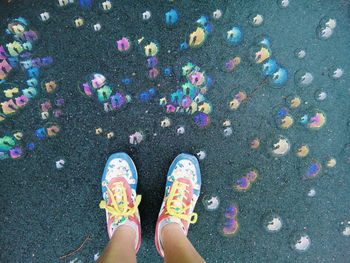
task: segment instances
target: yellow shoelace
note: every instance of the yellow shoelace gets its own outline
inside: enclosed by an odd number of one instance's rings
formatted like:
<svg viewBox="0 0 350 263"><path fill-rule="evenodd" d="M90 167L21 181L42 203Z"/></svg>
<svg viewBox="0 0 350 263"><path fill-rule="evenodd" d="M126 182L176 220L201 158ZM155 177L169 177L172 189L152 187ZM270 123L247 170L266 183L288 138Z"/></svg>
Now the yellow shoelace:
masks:
<svg viewBox="0 0 350 263"><path fill-rule="evenodd" d="M191 223L196 223L198 217L197 213L186 214L188 209L190 209L190 205L186 205L184 202L184 199L186 195L189 191L187 190L188 184L177 181L175 181L172 186L169 194L167 198L166 209L167 207L167 214L168 214L187 221ZM174 198L177 197L176 199Z"/></svg>
<svg viewBox="0 0 350 263"><path fill-rule="evenodd" d="M112 191L107 185L107 190L111 199L111 205L107 205L105 200L102 200L99 205L100 208L103 209L107 210L113 217L118 217L123 216L127 217L133 215L136 211L141 201L141 195L137 195L136 198L135 202L133 207L130 207L126 193L126 190L122 182L115 182L113 186Z"/></svg>

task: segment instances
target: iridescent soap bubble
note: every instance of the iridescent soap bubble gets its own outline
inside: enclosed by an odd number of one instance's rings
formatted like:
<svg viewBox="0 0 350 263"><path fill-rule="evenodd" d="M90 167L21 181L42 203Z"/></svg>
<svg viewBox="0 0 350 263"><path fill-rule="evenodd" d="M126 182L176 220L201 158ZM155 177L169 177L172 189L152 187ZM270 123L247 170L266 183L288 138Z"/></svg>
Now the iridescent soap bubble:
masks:
<svg viewBox="0 0 350 263"><path fill-rule="evenodd" d="M50 13L46 11L45 11L41 13L40 12L39 19L43 22L45 22L49 20L50 18Z"/></svg>
<svg viewBox="0 0 350 263"><path fill-rule="evenodd" d="M347 221L343 222L341 222L340 225L341 234L346 237L349 237L350 235L350 221L345 222Z"/></svg>
<svg viewBox="0 0 350 263"><path fill-rule="evenodd" d="M285 8L289 6L290 2L289 0L277 0L277 3L280 8Z"/></svg>
<svg viewBox="0 0 350 263"><path fill-rule="evenodd" d="M306 55L306 51L303 49L298 48L298 50L297 48L294 52L295 57L299 59L303 59Z"/></svg>
<svg viewBox="0 0 350 263"><path fill-rule="evenodd" d="M344 70L342 68L338 67L333 67L329 69L328 76L333 79L338 79L343 76Z"/></svg>
<svg viewBox="0 0 350 263"><path fill-rule="evenodd" d="M225 38L227 42L232 44L236 44L240 42L243 36L243 34L241 28L234 26L228 30L225 34Z"/></svg>
<svg viewBox="0 0 350 263"><path fill-rule="evenodd" d="M307 192L307 196L310 197L314 197L316 194L316 190L313 188L312 188Z"/></svg>
<svg viewBox="0 0 350 263"><path fill-rule="evenodd" d="M295 151L296 156L297 156L301 158L306 157L309 153L310 150L308 145L306 144L300 144L296 146Z"/></svg>
<svg viewBox="0 0 350 263"><path fill-rule="evenodd" d="M194 120L195 124L199 126L199 127L203 127L207 126L210 122L210 116L208 114L201 112L194 115Z"/></svg>
<svg viewBox="0 0 350 263"><path fill-rule="evenodd" d="M286 83L286 82L288 78L288 72L285 68L281 67L279 67L276 72L275 72L270 76L270 80L272 84L276 87L279 87Z"/></svg>
<svg viewBox="0 0 350 263"><path fill-rule="evenodd" d="M286 97L286 103L288 107L292 108L296 108L300 106L301 102L301 98L297 95L293 95L295 94L291 95L290 95Z"/></svg>
<svg viewBox="0 0 350 263"><path fill-rule="evenodd" d="M237 57L232 58L226 61L225 62L223 68L224 71L229 72L235 69L241 62L241 58L237 56Z"/></svg>
<svg viewBox="0 0 350 263"><path fill-rule="evenodd" d="M315 95L314 93L315 100L320 101L322 101L326 99L327 98L327 94L325 90L319 89L321 90L316 90Z"/></svg>
<svg viewBox="0 0 350 263"><path fill-rule="evenodd" d="M239 91L239 92L235 94L233 99L229 102L229 106L231 110L235 110L238 109L238 108L243 101L246 100L247 96L245 92L243 91Z"/></svg>
<svg viewBox="0 0 350 263"><path fill-rule="evenodd" d="M116 40L116 44L118 51L122 52L126 52L130 50L131 46L131 42L128 37L124 36Z"/></svg>
<svg viewBox="0 0 350 263"><path fill-rule="evenodd" d="M151 12L148 10L146 10L146 11L142 13L142 20L144 20L145 21L150 19L151 17Z"/></svg>
<svg viewBox="0 0 350 263"><path fill-rule="evenodd" d="M202 150L200 150L200 151L196 153L197 158L200 160L204 160L206 157L206 151Z"/></svg>
<svg viewBox="0 0 350 263"><path fill-rule="evenodd" d="M9 154L12 159L16 159L20 158L23 154L23 149L21 147L17 146L15 147L14 147L9 150Z"/></svg>
<svg viewBox="0 0 350 263"><path fill-rule="evenodd" d="M331 17L326 16L321 19L319 24L322 25L326 26L332 29L334 29L336 27L337 23L336 19Z"/></svg>
<svg viewBox="0 0 350 263"><path fill-rule="evenodd" d="M265 61L262 65L262 71L264 76L272 75L274 73L278 71L279 66L275 60L271 58L267 59L269 60L265 60Z"/></svg>
<svg viewBox="0 0 350 263"><path fill-rule="evenodd" d="M332 157L328 159L326 163L326 165L328 168L332 168L335 167L335 166L337 163L336 159Z"/></svg>
<svg viewBox="0 0 350 263"><path fill-rule="evenodd" d="M54 161L55 163L55 167L60 170L61 169L63 169L65 165L66 161L64 158L58 158Z"/></svg>
<svg viewBox="0 0 350 263"><path fill-rule="evenodd" d="M269 147L270 151L273 155L278 157L281 156L282 156L288 153L290 149L290 144L289 140L285 137L281 135L279 135L274 139L272 140Z"/></svg>
<svg viewBox="0 0 350 263"><path fill-rule="evenodd" d="M300 233L296 233L292 236L291 241L291 247L297 251L299 252L303 252L307 251L311 244L311 240L309 236L305 233L301 232Z"/></svg>
<svg viewBox="0 0 350 263"><path fill-rule="evenodd" d="M266 215L265 215L262 220L264 229L268 232L274 233L279 231L282 227L283 223L281 217L278 215L274 213L270 213Z"/></svg>
<svg viewBox="0 0 350 263"><path fill-rule="evenodd" d="M213 19L217 20L221 18L223 13L220 9L216 9L212 14Z"/></svg>
<svg viewBox="0 0 350 263"><path fill-rule="evenodd" d="M248 17L249 23L253 26L259 26L263 23L264 19L262 15L258 14L252 14Z"/></svg>
<svg viewBox="0 0 350 263"><path fill-rule="evenodd" d="M294 77L295 81L296 84L300 87L306 87L310 86L313 81L314 78L312 74L303 69L301 69L296 72Z"/></svg>
<svg viewBox="0 0 350 263"><path fill-rule="evenodd" d="M144 139L144 134L140 131L136 131L136 132L130 135L129 138L129 143L133 145L136 145L141 143Z"/></svg>
<svg viewBox="0 0 350 263"><path fill-rule="evenodd" d="M168 118L166 117L162 119L161 122L161 127L164 128L169 127L171 124L171 120Z"/></svg>
<svg viewBox="0 0 350 263"><path fill-rule="evenodd" d="M238 208L236 204L232 203L227 207L225 209L224 216L223 214L222 219L219 224L219 228L218 229L220 234L226 237L232 237L237 231L239 227L238 221L237 218L238 212Z"/></svg>
<svg viewBox="0 0 350 263"><path fill-rule="evenodd" d="M325 40L331 37L333 33L333 29L332 28L327 26L319 25L316 29L316 33L318 38L322 40Z"/></svg>
<svg viewBox="0 0 350 263"><path fill-rule="evenodd" d="M112 9L112 5L113 6L111 1L107 0L105 1L101 1L100 4L100 9L104 11L110 11Z"/></svg>
<svg viewBox="0 0 350 263"><path fill-rule="evenodd" d="M93 30L96 32L100 31L102 27L100 23L94 23L96 24L92 25Z"/></svg>
<svg viewBox="0 0 350 263"><path fill-rule="evenodd" d="M307 166L304 175L305 178L314 178L319 175L322 169L321 163L314 159L307 164Z"/></svg>
<svg viewBox="0 0 350 263"><path fill-rule="evenodd" d="M218 209L220 204L220 198L215 194L207 194L203 196L202 201L204 208L208 211L214 211Z"/></svg>
<svg viewBox="0 0 350 263"><path fill-rule="evenodd" d="M324 112L316 109L311 111L307 114L308 120L307 125L306 125L309 129L314 130L320 129L326 122L326 116Z"/></svg>
<svg viewBox="0 0 350 263"><path fill-rule="evenodd" d="M289 113L289 109L286 107L282 105L279 105L273 108L272 114L275 122L278 127L283 129L287 129L293 125L294 121L293 117Z"/></svg>
<svg viewBox="0 0 350 263"><path fill-rule="evenodd" d="M74 17L73 23L76 28L78 28L84 25L84 18L80 17L76 17L75 19Z"/></svg>
<svg viewBox="0 0 350 263"><path fill-rule="evenodd" d="M179 135L181 135L185 133L185 127L183 126L178 126L176 129L176 133Z"/></svg>
<svg viewBox="0 0 350 263"><path fill-rule="evenodd" d="M188 36L188 40L187 42L189 46L193 48L198 47L200 47L205 41L207 37L207 33L204 27L200 26L196 26L191 32Z"/></svg>
<svg viewBox="0 0 350 263"><path fill-rule="evenodd" d="M223 132L224 136L227 137L232 135L233 131L232 127L226 127Z"/></svg>
<svg viewBox="0 0 350 263"><path fill-rule="evenodd" d="M260 140L259 138L255 138L251 140L249 146L251 147L249 148L256 149L260 146Z"/></svg>
<svg viewBox="0 0 350 263"><path fill-rule="evenodd" d="M250 47L249 52L249 56L251 60L257 64L259 64L267 60L272 54L270 47L266 45L262 44L257 44L259 45L254 45Z"/></svg>
<svg viewBox="0 0 350 263"><path fill-rule="evenodd" d="M159 45L154 41L149 41L143 40L141 45L139 46L142 48L142 52L146 57L150 57L155 56L158 54L159 50Z"/></svg>
<svg viewBox="0 0 350 263"><path fill-rule="evenodd" d="M176 9L173 8L171 9L165 13L165 22L167 25L171 25L176 23L178 21L179 15Z"/></svg>

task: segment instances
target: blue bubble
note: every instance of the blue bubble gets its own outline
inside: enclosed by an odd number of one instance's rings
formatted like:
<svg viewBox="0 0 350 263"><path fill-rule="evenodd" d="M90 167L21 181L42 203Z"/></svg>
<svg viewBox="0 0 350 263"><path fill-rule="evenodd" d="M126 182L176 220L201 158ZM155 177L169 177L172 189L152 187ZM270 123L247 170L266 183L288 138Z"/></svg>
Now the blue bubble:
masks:
<svg viewBox="0 0 350 263"><path fill-rule="evenodd" d="M27 72L28 77L33 78L35 78L39 76L40 75L40 71L39 68L35 67L28 69Z"/></svg>
<svg viewBox="0 0 350 263"><path fill-rule="evenodd" d="M272 43L270 39L267 37L263 37L261 41L258 43L264 45L270 48L271 48Z"/></svg>
<svg viewBox="0 0 350 263"><path fill-rule="evenodd" d="M226 40L230 43L238 43L242 38L242 32L240 28L238 27L233 27L228 31L226 33Z"/></svg>
<svg viewBox="0 0 350 263"><path fill-rule="evenodd" d="M181 100L183 96L183 93L181 89L178 89L178 90L170 95L171 97L171 102L176 105L180 104Z"/></svg>
<svg viewBox="0 0 350 263"><path fill-rule="evenodd" d="M167 12L166 12L165 16L165 20L166 24L173 24L177 22L178 18L178 12L174 9L173 8L171 9Z"/></svg>
<svg viewBox="0 0 350 263"><path fill-rule="evenodd" d="M47 137L46 131L44 127L40 128L36 130L35 131L36 137L40 138L44 138Z"/></svg>
<svg viewBox="0 0 350 263"><path fill-rule="evenodd" d="M122 83L124 83L126 85L130 84L132 81L132 79L130 78L124 78L123 80L122 78Z"/></svg>
<svg viewBox="0 0 350 263"><path fill-rule="evenodd" d="M279 118L284 118L288 113L288 109L283 107L284 108L280 108L278 111L277 116Z"/></svg>
<svg viewBox="0 0 350 263"><path fill-rule="evenodd" d="M203 15L195 22L197 23L204 26L208 23L208 17L204 15Z"/></svg>
<svg viewBox="0 0 350 263"><path fill-rule="evenodd" d="M213 81L214 82L212 77L208 75L206 75L206 86L209 87L213 85Z"/></svg>
<svg viewBox="0 0 350 263"><path fill-rule="evenodd" d="M272 80L271 80L273 84L278 85L282 85L286 82L288 77L288 73L287 70L281 67L276 71L276 72L272 74Z"/></svg>
<svg viewBox="0 0 350 263"><path fill-rule="evenodd" d="M84 7L88 7L91 6L91 1L93 0L79 0L79 4Z"/></svg>
<svg viewBox="0 0 350 263"><path fill-rule="evenodd" d="M156 89L154 88L150 88L149 91L149 92L153 97L156 93Z"/></svg>
<svg viewBox="0 0 350 263"><path fill-rule="evenodd" d="M26 82L26 84L30 87L36 87L38 84L38 80L35 78L30 78L32 79L28 79Z"/></svg>
<svg viewBox="0 0 350 263"><path fill-rule="evenodd" d="M204 28L206 32L206 33L210 34L213 33L214 29L214 28L213 24L208 24L204 26Z"/></svg>
<svg viewBox="0 0 350 263"><path fill-rule="evenodd" d="M8 63L12 66L10 67L17 67L18 63L18 58L16 57L10 57L8 58L7 59Z"/></svg>
<svg viewBox="0 0 350 263"><path fill-rule="evenodd" d="M41 59L41 63L43 66L47 66L53 62L53 58L50 56L46 56L48 57L44 57Z"/></svg>
<svg viewBox="0 0 350 263"><path fill-rule="evenodd" d="M267 76L268 75L272 75L277 70L278 66L277 62L273 59L269 58L271 59L269 59L265 62L263 64L263 75Z"/></svg>
<svg viewBox="0 0 350 263"><path fill-rule="evenodd" d="M300 118L299 123L303 124L301 125L306 125L308 123L309 117L306 113L305 115L304 115Z"/></svg>
<svg viewBox="0 0 350 263"><path fill-rule="evenodd" d="M141 92L139 95L139 99L144 102L149 102L151 98L151 95L149 91L148 90Z"/></svg>
<svg viewBox="0 0 350 263"><path fill-rule="evenodd" d="M188 48L188 44L186 42L182 42L180 45L180 50L184 50Z"/></svg>
<svg viewBox="0 0 350 263"><path fill-rule="evenodd" d="M35 146L36 145L32 142L27 144L27 148L30 150L33 150Z"/></svg>
<svg viewBox="0 0 350 263"><path fill-rule="evenodd" d="M170 67L166 67L164 70L164 74L168 75L172 74L170 73L172 72Z"/></svg>

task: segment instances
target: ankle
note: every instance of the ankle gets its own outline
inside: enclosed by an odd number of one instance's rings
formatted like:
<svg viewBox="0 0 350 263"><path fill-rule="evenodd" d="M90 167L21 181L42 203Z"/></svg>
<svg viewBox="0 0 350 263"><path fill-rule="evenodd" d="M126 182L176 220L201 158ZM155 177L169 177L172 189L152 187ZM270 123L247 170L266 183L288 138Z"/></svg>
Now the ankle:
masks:
<svg viewBox="0 0 350 263"><path fill-rule="evenodd" d="M162 242L170 236L179 235L179 234L184 235L184 233L182 227L177 223L176 223L171 222L166 224L159 230L161 231L160 240Z"/></svg>
<svg viewBox="0 0 350 263"><path fill-rule="evenodd" d="M124 242L131 242L132 246L133 244L133 247L136 241L136 235L137 235L136 231L132 226L123 224L125 225L123 225L119 226L114 232L112 238L113 239L122 239L126 241Z"/></svg>

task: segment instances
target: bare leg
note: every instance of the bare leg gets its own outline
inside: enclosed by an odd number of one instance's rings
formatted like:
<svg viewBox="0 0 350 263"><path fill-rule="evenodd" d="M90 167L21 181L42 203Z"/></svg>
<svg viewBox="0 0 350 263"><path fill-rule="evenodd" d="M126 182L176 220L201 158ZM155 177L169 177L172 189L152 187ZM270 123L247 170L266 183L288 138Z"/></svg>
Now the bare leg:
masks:
<svg viewBox="0 0 350 263"><path fill-rule="evenodd" d="M102 254L97 261L97 263L136 263L135 245L136 231L131 227L126 225L122 225L115 230L112 237L109 242Z"/></svg>
<svg viewBox="0 0 350 263"><path fill-rule="evenodd" d="M203 258L199 254L185 235L181 228L178 224L174 223L169 223L163 227L161 231L162 243L164 251L165 256L164 258L166 263L179 263L177 262L186 263L190 263L205 262Z"/></svg>

